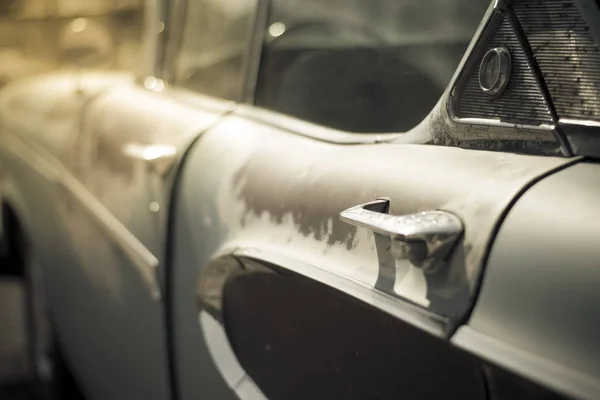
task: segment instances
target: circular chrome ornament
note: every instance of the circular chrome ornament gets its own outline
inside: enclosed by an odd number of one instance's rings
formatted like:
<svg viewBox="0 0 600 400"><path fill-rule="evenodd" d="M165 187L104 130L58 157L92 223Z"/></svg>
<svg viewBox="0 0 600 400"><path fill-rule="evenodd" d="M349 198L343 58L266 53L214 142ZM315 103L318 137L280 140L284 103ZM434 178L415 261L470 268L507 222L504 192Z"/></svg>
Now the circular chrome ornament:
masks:
<svg viewBox="0 0 600 400"><path fill-rule="evenodd" d="M502 47L498 47L488 51L484 56L479 69L479 85L483 92L493 97L501 95L506 88L510 80L511 70L511 55L508 49Z"/></svg>

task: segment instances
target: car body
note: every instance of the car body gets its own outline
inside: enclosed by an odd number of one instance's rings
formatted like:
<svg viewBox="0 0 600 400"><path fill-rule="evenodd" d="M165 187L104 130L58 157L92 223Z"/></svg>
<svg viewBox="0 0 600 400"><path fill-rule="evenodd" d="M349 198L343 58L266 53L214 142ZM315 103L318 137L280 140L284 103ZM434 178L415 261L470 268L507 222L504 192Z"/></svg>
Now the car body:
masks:
<svg viewBox="0 0 600 400"><path fill-rule="evenodd" d="M88 399L433 398L492 399L535 398L598 398L600 394L600 328L595 307L600 299L597 209L600 149L595 138L600 116L596 85L598 9L595 2L567 0L497 2L389 1L190 0L167 3L148 1L144 57L136 74L84 69L37 76L7 85L0 93L0 148L3 218L8 244L41 273L43 297L57 342L79 386Z"/></svg>

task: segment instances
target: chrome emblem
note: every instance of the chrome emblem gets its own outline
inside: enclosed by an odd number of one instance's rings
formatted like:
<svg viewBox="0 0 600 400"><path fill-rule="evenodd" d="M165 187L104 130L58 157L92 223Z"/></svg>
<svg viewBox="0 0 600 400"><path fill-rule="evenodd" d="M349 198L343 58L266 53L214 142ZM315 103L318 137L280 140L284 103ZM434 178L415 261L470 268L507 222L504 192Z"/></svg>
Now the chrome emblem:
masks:
<svg viewBox="0 0 600 400"><path fill-rule="evenodd" d="M508 49L502 47L498 47L488 51L484 56L479 69L479 85L483 92L493 97L501 95L504 91L509 83L511 72L511 55Z"/></svg>

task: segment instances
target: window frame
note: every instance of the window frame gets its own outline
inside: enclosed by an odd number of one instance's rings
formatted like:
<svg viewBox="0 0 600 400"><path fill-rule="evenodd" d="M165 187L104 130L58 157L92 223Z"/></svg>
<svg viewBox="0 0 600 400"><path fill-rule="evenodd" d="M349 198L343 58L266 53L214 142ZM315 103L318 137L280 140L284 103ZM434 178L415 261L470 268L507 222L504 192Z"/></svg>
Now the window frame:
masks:
<svg viewBox="0 0 600 400"><path fill-rule="evenodd" d="M135 82L143 86L145 81L151 77L161 79L163 74L164 58L164 46L169 24L166 23L167 19L167 4L166 0L143 0L144 26L141 39L143 51L140 62L140 67L135 74ZM150 30L152 21L158 25L163 23L163 28L159 33L154 33Z"/></svg>
<svg viewBox="0 0 600 400"><path fill-rule="evenodd" d="M247 44L247 51L243 75L243 88L239 99L233 100L236 105L236 114L253 121L282 129L295 134L323 142L343 145L392 143L397 144L423 144L435 142L435 137L430 135L428 127L432 122L432 114L428 115L417 125L407 131L378 133L359 133L328 127L312 122L285 115L277 111L265 109L255 104L255 90L258 83L258 75L261 65L263 43L267 31L272 0L257 0L257 5L253 28ZM176 87L173 83L175 62L183 37L183 25L187 0L173 0L168 3L167 19L165 21L166 38L162 44L161 80ZM472 38L445 91L441 96L440 101L432 110L438 113L437 120L442 121L455 129L467 128L458 126L449 117L446 105L449 92L462 72L466 60L479 39L480 33L484 28L494 5L493 1L482 17L480 24L473 34ZM495 142L503 142L521 137L516 131L512 132L495 132L488 134L487 138ZM481 147L482 138L472 137L463 145L447 144L447 146L481 150L494 150L488 147ZM210 99L216 99L199 92L193 92ZM500 148L495 151L505 151Z"/></svg>
<svg viewBox="0 0 600 400"><path fill-rule="evenodd" d="M290 130L292 126L303 126L303 131L307 132L307 127L312 126L319 127L319 133L314 135L303 133L304 136L311 136L328 142L341 143L364 143L405 142L410 143L414 140L413 136L418 137L417 142L423 142L423 136L420 130L428 119L432 111L438 107L438 103L445 97L449 86L440 94L438 101L431 109L429 113L422 118L419 123L404 131L368 132L358 132L331 127L283 113L277 110L271 110L256 104L256 99L255 95L260 71L265 38L268 30L273 3L279 0L258 0L261 7L257 16L253 34L252 47L251 51L253 55L247 80L245 96L240 103L258 109L259 113L250 113L244 108L244 114L252 119L273 125L278 125L285 129ZM448 84L449 85L454 81L455 77L465 58L467 53L465 52L457 66ZM335 134L325 134L326 139L322 138L325 130ZM467 49L471 46L475 36L472 36ZM293 120L298 120L302 123L297 125ZM480 30L479 26L473 35Z"/></svg>
<svg viewBox="0 0 600 400"><path fill-rule="evenodd" d="M253 93L257 81L261 46L264 33L263 25L267 24L267 13L270 0L253 0L256 4L252 14L251 29L244 45L243 64L240 79L241 83L236 90L236 95L231 99L225 99L221 97L217 97L201 92L194 92L203 96L238 103L247 103L249 98L248 93ZM168 18L166 39L163 45L162 78L174 87L189 90L177 84L176 79L177 59L183 45L185 18L189 0L173 0L168 8Z"/></svg>

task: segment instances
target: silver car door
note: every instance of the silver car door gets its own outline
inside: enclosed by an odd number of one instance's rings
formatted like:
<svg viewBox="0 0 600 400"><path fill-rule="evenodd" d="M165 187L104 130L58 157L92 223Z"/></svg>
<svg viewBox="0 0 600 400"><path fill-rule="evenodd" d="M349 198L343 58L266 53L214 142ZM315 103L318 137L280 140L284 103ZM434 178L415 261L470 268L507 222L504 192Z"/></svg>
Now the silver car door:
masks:
<svg viewBox="0 0 600 400"><path fill-rule="evenodd" d="M393 4L402 9L402 2L383 2L357 10L355 3L340 1L303 3L295 12L335 19L344 14L341 25L306 24L296 28L272 7L261 58L255 101L263 107L319 124L312 124L251 106L241 106L194 145L183 167L176 198L173 239L173 301L175 357L180 392L185 399L230 392L231 398L487 398L481 361L454 347L448 340L464 322L475 301L489 245L507 209L519 195L538 180L578 160L559 156L570 153L551 124L531 127L460 120L448 108L462 72L457 73L446 90L430 79L432 70L422 67L438 51L463 54L459 25L470 41L472 24L457 2L448 13L421 26L435 37L458 36L429 48L427 40L405 43L402 31L391 54L373 43L373 28L360 30L360 24L343 25L357 15L381 18L383 28L392 28L403 11L416 20L412 1L406 10L387 9ZM526 76L521 68L505 90L509 100ZM515 57L522 56L518 41L509 46ZM459 65L468 79L468 57ZM415 57L401 58L405 45ZM410 130L401 134L387 134L397 128ZM481 27L495 14L490 8ZM448 71L448 65L438 65L436 71ZM463 7L472 11L473 2L464 2ZM471 96L489 96L483 89ZM477 34L467 53L476 48Z"/></svg>

